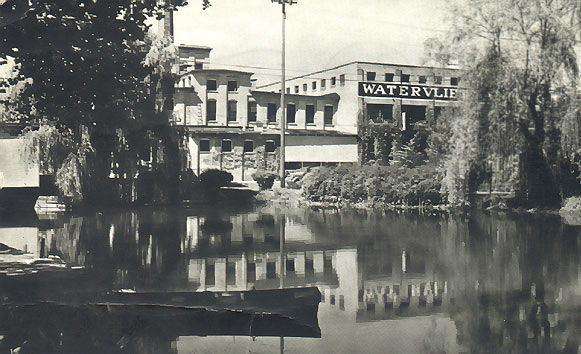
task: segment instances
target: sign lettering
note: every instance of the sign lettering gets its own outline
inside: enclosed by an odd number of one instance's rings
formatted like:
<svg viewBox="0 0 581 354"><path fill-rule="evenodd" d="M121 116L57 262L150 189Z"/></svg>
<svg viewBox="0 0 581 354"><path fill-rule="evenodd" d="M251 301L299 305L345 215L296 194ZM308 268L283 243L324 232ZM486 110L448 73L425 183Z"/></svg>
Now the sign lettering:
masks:
<svg viewBox="0 0 581 354"><path fill-rule="evenodd" d="M458 87L432 87L420 85L408 84L400 84L360 82L359 85L359 96L395 98L418 99L428 99L449 101L458 99Z"/></svg>

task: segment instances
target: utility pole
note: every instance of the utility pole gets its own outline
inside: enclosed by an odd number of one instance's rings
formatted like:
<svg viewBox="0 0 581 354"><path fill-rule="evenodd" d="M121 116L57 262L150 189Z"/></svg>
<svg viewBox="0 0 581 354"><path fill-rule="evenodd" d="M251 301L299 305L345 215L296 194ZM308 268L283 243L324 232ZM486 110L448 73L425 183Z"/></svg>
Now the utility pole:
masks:
<svg viewBox="0 0 581 354"><path fill-rule="evenodd" d="M280 184L281 188L285 188L285 151L286 117L285 94L286 89L285 74L285 33L286 11L286 4L291 5L297 3L297 0L271 0L272 3L277 3L282 5L282 50L281 73L281 104L280 139Z"/></svg>

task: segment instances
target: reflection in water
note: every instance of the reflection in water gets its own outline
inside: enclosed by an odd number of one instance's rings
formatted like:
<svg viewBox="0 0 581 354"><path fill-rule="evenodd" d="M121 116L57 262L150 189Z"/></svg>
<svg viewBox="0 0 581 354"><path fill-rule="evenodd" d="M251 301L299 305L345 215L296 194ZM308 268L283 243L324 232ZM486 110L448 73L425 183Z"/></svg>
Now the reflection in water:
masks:
<svg viewBox="0 0 581 354"><path fill-rule="evenodd" d="M0 280L19 278L28 290L34 281L34 294L78 291L80 287L88 292L127 289L137 292L161 292L246 291L317 286L322 294L317 319L322 332L320 339L247 337L244 332L228 330L218 319L209 333L191 330L210 323L199 317L170 325L160 320L154 320L156 331L140 332L132 322L133 315L107 320L112 324L102 329L87 325L85 333L90 336L80 340L78 321L107 323L104 316L76 309L65 315L52 309L35 321L24 321L31 316L6 306L1 314L13 324L8 328L0 326L0 352L19 347L33 353L44 344L45 352L100 352L149 353L236 352L272 352L363 353L578 353L581 282L578 243L580 239L579 228L564 224L558 217L522 215L423 216L349 210L344 211L264 209L242 211L212 210L150 209L128 212L106 212L0 228ZM58 260L62 273L81 271L85 276L74 284L44 281L54 269L31 267L37 274L14 276L14 262L33 264L44 259ZM76 340L60 344L64 333ZM273 333L271 335L289 337L291 333ZM56 325L60 318L68 319Z"/></svg>

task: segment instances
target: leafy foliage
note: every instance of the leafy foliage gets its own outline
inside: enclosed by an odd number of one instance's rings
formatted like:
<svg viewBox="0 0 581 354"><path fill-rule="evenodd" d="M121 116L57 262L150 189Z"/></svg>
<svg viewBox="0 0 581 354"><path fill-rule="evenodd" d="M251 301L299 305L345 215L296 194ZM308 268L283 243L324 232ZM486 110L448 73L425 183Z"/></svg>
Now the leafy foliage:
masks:
<svg viewBox="0 0 581 354"><path fill-rule="evenodd" d="M462 106L458 123L463 129L456 129L452 136L450 156L447 162L445 184L451 203L464 200L467 192L474 190L466 176L478 174L478 170L492 159L510 160L516 156L521 161L514 189L523 201L546 204L554 203L558 200L557 187L565 177L554 167L560 165L563 157L570 159L571 154L579 132L572 119L578 115L579 107L575 102L578 96L576 87L578 71L575 49L579 26L571 24L579 22L579 2L572 0L538 0L534 1L516 0L470 0L456 2L451 10L451 29L446 38L429 40L425 46L430 59L445 65L457 63L466 69L463 80L468 89L464 91L461 102Z"/></svg>
<svg viewBox="0 0 581 354"><path fill-rule="evenodd" d="M261 190L271 189L273 185L275 180L278 176L275 172L268 171L264 170L258 170L252 174L252 178L256 181L258 185Z"/></svg>
<svg viewBox="0 0 581 354"><path fill-rule="evenodd" d="M161 16L164 10L183 5L185 1L175 0L170 2L123 0L113 2L82 0L77 1L33 2L20 18L3 26L0 44L0 58L14 58L16 73L7 83L13 87L20 84L18 100L9 102L8 108L11 118L33 127L46 126L30 136L40 147L48 159L47 168L55 172L67 165L83 170L82 179L73 185L88 192L81 195L98 198L112 166L118 166L116 174L120 179L121 195L127 202L134 199L131 191L139 169L143 146L153 146L155 158L154 168L164 169L162 174L177 183L178 159L177 145L169 128L173 79L171 68L177 56L169 38L149 33L148 18ZM9 1L1 7L5 10L13 4ZM57 178L70 175L66 173L57 174ZM71 185L61 180L58 185ZM165 183L170 188L179 184Z"/></svg>

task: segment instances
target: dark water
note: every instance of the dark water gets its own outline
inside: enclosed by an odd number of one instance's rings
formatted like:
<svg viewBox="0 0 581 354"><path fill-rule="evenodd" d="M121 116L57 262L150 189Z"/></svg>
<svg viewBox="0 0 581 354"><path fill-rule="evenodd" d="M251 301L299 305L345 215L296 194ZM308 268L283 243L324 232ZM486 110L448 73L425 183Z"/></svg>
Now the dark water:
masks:
<svg viewBox="0 0 581 354"><path fill-rule="evenodd" d="M147 209L135 211L103 211L89 215L3 221L0 231L0 342L0 353L335 353L578 353L581 319L580 229L557 216L475 214L470 216L402 215L378 212L313 210L200 208L196 209ZM280 287L289 288L316 286L322 294L314 326L264 320L262 330L255 329L252 337L247 334L244 319L222 313L183 315L171 307L160 308L154 320L139 311L118 311L110 306L88 307L83 301L112 290L123 290L130 298L143 293L173 294L187 292L276 289ZM294 301L280 300L281 309ZM178 301L175 295L168 295L167 302ZM277 305L278 297L264 300Z"/></svg>

